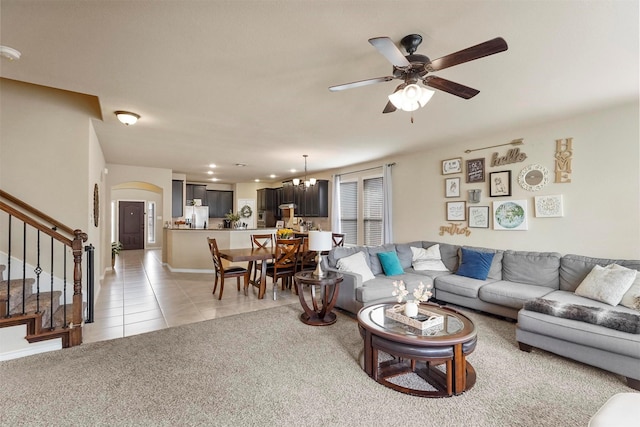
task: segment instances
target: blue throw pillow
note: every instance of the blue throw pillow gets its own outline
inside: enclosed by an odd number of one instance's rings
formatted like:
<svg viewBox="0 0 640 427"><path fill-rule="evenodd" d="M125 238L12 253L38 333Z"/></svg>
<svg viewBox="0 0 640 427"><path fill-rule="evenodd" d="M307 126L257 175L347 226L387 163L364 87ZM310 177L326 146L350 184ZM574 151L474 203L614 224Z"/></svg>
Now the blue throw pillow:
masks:
<svg viewBox="0 0 640 427"><path fill-rule="evenodd" d="M384 272L386 276L399 275L404 273L404 272L399 259L395 251L388 252L384 252L376 253L379 259L382 266Z"/></svg>
<svg viewBox="0 0 640 427"><path fill-rule="evenodd" d="M465 248L461 248L461 264L456 273L458 275L481 280L486 280L491 266L494 255L494 253L473 251Z"/></svg>

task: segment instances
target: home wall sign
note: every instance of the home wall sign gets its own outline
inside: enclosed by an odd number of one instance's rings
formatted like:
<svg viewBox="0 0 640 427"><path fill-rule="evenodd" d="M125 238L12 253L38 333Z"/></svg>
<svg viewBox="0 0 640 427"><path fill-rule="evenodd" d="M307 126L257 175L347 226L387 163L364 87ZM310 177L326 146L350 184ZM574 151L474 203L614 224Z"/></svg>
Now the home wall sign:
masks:
<svg viewBox="0 0 640 427"><path fill-rule="evenodd" d="M571 163L573 151L572 148L572 138L568 138L564 139L556 139L555 166L555 183L571 183Z"/></svg>
<svg viewBox="0 0 640 427"><path fill-rule="evenodd" d="M442 160L442 174L445 175L449 174L462 173L462 158L454 158L452 159Z"/></svg>
<svg viewBox="0 0 640 427"><path fill-rule="evenodd" d="M466 160L466 182L470 183L485 182L485 171L484 173L485 165L485 158L477 158L479 159Z"/></svg>
<svg viewBox="0 0 640 427"><path fill-rule="evenodd" d="M471 230L467 227L462 227L457 224L453 223L449 223L448 225L444 226L440 226L439 236L443 236L444 234L457 235L463 235L467 237L471 234Z"/></svg>
<svg viewBox="0 0 640 427"><path fill-rule="evenodd" d="M522 169L517 180L522 188L529 191L538 191L540 190L549 183L549 172L547 168L538 164L532 164Z"/></svg>
<svg viewBox="0 0 640 427"><path fill-rule="evenodd" d="M490 166L492 167L521 162L523 162L527 157L526 153L520 152L520 148L514 148L508 150L506 155L499 157L497 153L493 153Z"/></svg>

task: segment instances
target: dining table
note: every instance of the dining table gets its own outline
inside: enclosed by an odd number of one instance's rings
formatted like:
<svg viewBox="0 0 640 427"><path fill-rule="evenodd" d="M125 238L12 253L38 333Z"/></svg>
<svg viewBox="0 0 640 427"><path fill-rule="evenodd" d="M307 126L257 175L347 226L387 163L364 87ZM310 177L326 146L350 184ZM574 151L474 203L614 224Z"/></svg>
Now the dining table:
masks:
<svg viewBox="0 0 640 427"><path fill-rule="evenodd" d="M230 262L249 262L249 266L251 267L253 263L261 261L261 273L259 279L254 280L250 279L250 284L258 288L258 298L263 299L266 292L266 279L267 261L275 258L275 248L238 248L234 249L219 249L220 257ZM274 284L274 301L276 298L276 292L277 288Z"/></svg>

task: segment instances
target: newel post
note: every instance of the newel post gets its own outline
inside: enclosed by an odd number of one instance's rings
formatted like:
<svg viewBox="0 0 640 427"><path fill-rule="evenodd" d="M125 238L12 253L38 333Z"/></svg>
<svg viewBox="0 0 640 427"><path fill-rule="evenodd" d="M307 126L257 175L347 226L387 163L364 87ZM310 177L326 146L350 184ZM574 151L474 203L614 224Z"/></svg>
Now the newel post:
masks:
<svg viewBox="0 0 640 427"><path fill-rule="evenodd" d="M88 240L88 235L77 228L74 232L74 239L72 243L72 248L74 263L74 283L73 308L71 329L69 338L70 338L69 346L81 345L82 341L82 328L83 318L82 309L83 305L82 288L82 265L83 243Z"/></svg>

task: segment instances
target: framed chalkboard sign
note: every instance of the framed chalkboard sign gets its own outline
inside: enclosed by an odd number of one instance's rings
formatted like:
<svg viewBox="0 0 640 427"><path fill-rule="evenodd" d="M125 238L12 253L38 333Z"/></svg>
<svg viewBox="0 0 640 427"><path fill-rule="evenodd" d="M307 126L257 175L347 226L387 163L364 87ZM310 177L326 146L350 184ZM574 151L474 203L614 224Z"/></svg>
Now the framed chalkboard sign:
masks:
<svg viewBox="0 0 640 427"><path fill-rule="evenodd" d="M480 158L476 159L466 160L466 183L472 183L485 182L485 158Z"/></svg>

